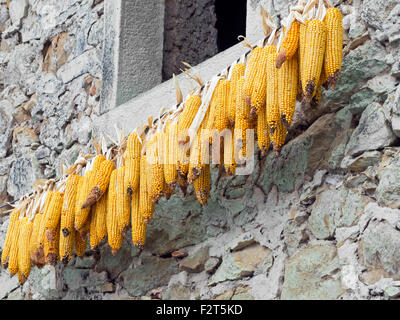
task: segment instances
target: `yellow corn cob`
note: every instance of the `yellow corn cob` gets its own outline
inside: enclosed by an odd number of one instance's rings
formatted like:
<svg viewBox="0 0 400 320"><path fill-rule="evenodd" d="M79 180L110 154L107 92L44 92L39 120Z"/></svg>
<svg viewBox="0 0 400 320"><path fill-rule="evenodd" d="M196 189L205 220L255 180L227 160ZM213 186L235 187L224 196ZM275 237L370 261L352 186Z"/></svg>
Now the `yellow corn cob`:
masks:
<svg viewBox="0 0 400 320"><path fill-rule="evenodd" d="M130 216L130 198L127 193L124 187L124 181L125 167L123 166L119 168L118 167L117 172L116 199L117 203L116 204L116 209L118 226L118 230L120 233L124 232L127 228L129 224Z"/></svg>
<svg viewBox="0 0 400 320"><path fill-rule="evenodd" d="M234 139L233 135L235 130L231 130L231 138L229 141L227 137L226 137L224 137L224 163L225 172L229 175L233 175L235 172L236 165L234 157ZM228 140L226 141L225 142L225 138Z"/></svg>
<svg viewBox="0 0 400 320"><path fill-rule="evenodd" d="M46 264L55 265L56 265L59 257L59 242L60 228L60 224L59 224L56 230L56 236L54 238L52 243L48 238L45 238L44 247L44 253Z"/></svg>
<svg viewBox="0 0 400 320"><path fill-rule="evenodd" d="M279 104L278 93L278 70L275 65L276 57L277 55L276 50L272 50L268 55L267 62L267 81L266 104L266 109L268 128L272 136L277 126L277 124L280 120Z"/></svg>
<svg viewBox="0 0 400 320"><path fill-rule="evenodd" d="M98 237L97 236L97 228L96 223L97 225L97 220L95 214L95 209L96 203L95 206L92 207L92 212L90 220L89 240L89 243L92 250L93 250L99 245L100 241Z"/></svg>
<svg viewBox="0 0 400 320"><path fill-rule="evenodd" d="M20 274L19 278L22 285L26 280L30 273L31 267L30 255L29 251L30 247L30 239L32 231L33 226L33 222L29 221L29 217L24 217L21 222L21 229L18 241L18 269Z"/></svg>
<svg viewBox="0 0 400 320"><path fill-rule="evenodd" d="M296 101L296 97L298 92L298 63L297 54L292 57L286 60L281 67L278 72L278 93L280 116L282 121L285 126L291 125L293 119L293 115L295 110Z"/></svg>
<svg viewBox="0 0 400 320"><path fill-rule="evenodd" d="M249 129L250 113L250 105L246 105L243 93L245 80L242 76L242 78L238 80L236 91L236 106L235 123L234 140L235 138L234 148L241 148L240 156L245 158L246 154L246 130Z"/></svg>
<svg viewBox="0 0 400 320"><path fill-rule="evenodd" d="M111 173L114 168L114 163L110 160L106 160L101 163L99 170L95 171L94 183L94 187L87 192L87 193L82 190L83 193L82 196L85 199L80 204L79 208L83 210L87 210L83 212L87 215L88 213L88 207L92 206L95 202L99 201L102 195L106 192L110 179ZM80 223L84 223L81 220Z"/></svg>
<svg viewBox="0 0 400 320"><path fill-rule="evenodd" d="M236 102L235 103L236 97L236 91L237 81L243 76L244 76L246 66L242 63L238 63L233 67L230 82L230 91L228 105L228 119L230 128L233 128L235 120Z"/></svg>
<svg viewBox="0 0 400 320"><path fill-rule="evenodd" d="M299 83L300 91L298 94L298 100L300 101L302 100L303 92L302 88L304 81L304 70L303 66L305 62L305 52L306 38L306 34L307 26L309 22L309 20L307 20L304 24L300 22L299 39L299 51L298 49L299 54L298 58L299 68Z"/></svg>
<svg viewBox="0 0 400 320"><path fill-rule="evenodd" d="M63 200L64 194L60 192L55 192L53 195L52 200L49 207L49 213L44 221L45 225L46 232L46 236L50 242L52 242L57 238L58 240L59 235L57 231L56 230L60 223L61 213L63 205Z"/></svg>
<svg viewBox="0 0 400 320"><path fill-rule="evenodd" d="M262 156L265 156L270 146L270 141L269 132L266 119L266 114L265 107L259 114L257 118L257 142Z"/></svg>
<svg viewBox="0 0 400 320"><path fill-rule="evenodd" d="M96 171L100 169L101 165L102 162L106 160L106 158L102 155L96 155L96 156L93 161L93 163L92 170Z"/></svg>
<svg viewBox="0 0 400 320"><path fill-rule="evenodd" d="M86 220L86 221L81 229L82 231L85 230L85 232L81 233L75 231L75 251L77 256L79 257L83 257L83 256L86 251L88 239L88 234L87 229L90 229L90 220Z"/></svg>
<svg viewBox="0 0 400 320"><path fill-rule="evenodd" d="M112 251L112 253L114 256L122 245L122 233L118 230L117 207L117 170L113 170L110 180L108 191L107 210L106 225L107 227L108 243Z"/></svg>
<svg viewBox="0 0 400 320"><path fill-rule="evenodd" d="M196 194L196 196L200 204L205 205L207 202L210 190L210 165L208 164L204 164L200 175L193 183Z"/></svg>
<svg viewBox="0 0 400 320"><path fill-rule="evenodd" d="M278 125L273 135L272 134L271 140L273 145L273 149L276 155L279 155L281 151L281 149L285 142L287 131L286 127L283 124L281 120L280 122L279 120Z"/></svg>
<svg viewBox="0 0 400 320"><path fill-rule="evenodd" d="M275 46L269 45L262 49L260 55L258 65L258 69L255 77L253 83L253 88L251 96L251 104L250 117L255 119L257 115L265 109L266 98L267 78L267 64L268 54L272 53L276 48Z"/></svg>
<svg viewBox="0 0 400 320"><path fill-rule="evenodd" d="M59 255L61 260L65 265L68 263L72 256L74 246L74 242L75 232L74 223L76 207L76 200L77 196L78 188L83 178L78 175L70 175L67 179L66 186L64 194L63 206L61 214L60 228L60 232Z"/></svg>
<svg viewBox="0 0 400 320"><path fill-rule="evenodd" d="M324 20L326 27L327 34L326 39L326 48L324 68L328 79L329 87L334 88L338 78L339 71L341 67L342 62L343 34L342 15L339 9L335 8L329 8L326 13Z"/></svg>
<svg viewBox="0 0 400 320"><path fill-rule="evenodd" d="M151 182L149 186L149 194L150 198L153 203L157 203L162 196L164 191L165 185L165 180L164 175L163 166L160 162L160 158L162 158L162 154L160 142L162 142L163 138L160 132L156 132L149 143L146 153L146 160L148 161L147 165L149 169L148 171L149 177Z"/></svg>
<svg viewBox="0 0 400 320"><path fill-rule="evenodd" d="M326 44L326 28L324 22L316 19L308 22L307 24L304 54L303 73L304 73L302 81L302 88L304 96L307 102L311 101L314 92L318 84L323 64Z"/></svg>
<svg viewBox="0 0 400 320"><path fill-rule="evenodd" d="M9 256L11 247L12 244L15 239L15 235L17 223L18 217L19 219L20 210L14 209L11 213L10 215L9 224L5 240L3 247L1 258L1 263L4 268L7 269L8 265Z"/></svg>
<svg viewBox="0 0 400 320"><path fill-rule="evenodd" d="M216 108L215 121L214 125L216 129L220 132L225 129L229 127L228 115L227 111L228 107L228 103L230 91L230 81L226 80L227 79L223 79L221 80L221 84L219 87L216 104Z"/></svg>
<svg viewBox="0 0 400 320"><path fill-rule="evenodd" d="M83 180L81 181L82 185L81 189L77 195L77 199L78 203L76 207L76 209L74 221L74 226L77 231L81 229L83 225L86 221L90 213L90 206L84 206L84 204L90 192L90 187L92 176L96 174L96 172L92 170L88 170L83 177ZM104 160L103 163L105 162Z"/></svg>
<svg viewBox="0 0 400 320"><path fill-rule="evenodd" d="M164 173L166 186L166 190L170 191L175 189L176 185L177 177L177 169L176 164L178 153L177 127L177 123L169 119L166 121L165 136L164 135L166 150L165 154ZM140 161L139 166L140 168Z"/></svg>
<svg viewBox="0 0 400 320"><path fill-rule="evenodd" d="M286 35L281 45L279 50L279 54L277 55L276 64L276 68L280 68L284 62L294 56L298 48L299 44L300 26L299 22L296 20L292 22L291 26ZM287 27L283 28L283 32L286 33L286 28Z"/></svg>
<svg viewBox="0 0 400 320"><path fill-rule="evenodd" d="M188 179L188 182L191 183L196 179L197 179L201 172L203 165L202 165L206 155L207 149L204 144L208 143L206 135L204 140L203 134L204 135L203 131L206 127L210 113L210 110L207 111L195 137L191 147L190 155Z"/></svg>
<svg viewBox="0 0 400 320"><path fill-rule="evenodd" d="M33 228L30 241L30 253L31 261L32 265L35 265L39 267L43 266L44 262L44 260L38 261L40 260L38 255L40 246L39 241L39 233L41 222L43 215L42 213L39 213L35 215L33 223Z"/></svg>
<svg viewBox="0 0 400 320"><path fill-rule="evenodd" d="M251 97L253 89L254 82L257 72L259 68L259 62L261 57L262 49L261 47L256 47L251 51L250 55L249 60L247 64L245 75L244 92L244 96L245 102L250 108L251 102Z"/></svg>
<svg viewBox="0 0 400 320"><path fill-rule="evenodd" d="M217 83L213 92L209 107L207 112L209 112L208 118L205 124L205 129L210 130L214 129L214 126L216 114L216 109L219 92L221 89L222 83L222 79L220 79ZM210 144L212 140L210 136Z"/></svg>
<svg viewBox="0 0 400 320"><path fill-rule="evenodd" d="M96 218L96 235L100 243L101 242L106 239L107 233L106 221L107 213L107 202L108 196L106 193L95 205L94 209L94 213Z"/></svg>
<svg viewBox="0 0 400 320"><path fill-rule="evenodd" d="M184 105L184 108L178 119L178 139L179 143L186 143L188 140L188 130L193 121L194 118L201 104L201 98L197 95L191 95L187 100Z"/></svg>
<svg viewBox="0 0 400 320"><path fill-rule="evenodd" d="M133 193L131 202L132 206L131 218L132 232L132 240L135 246L141 250L143 248L145 241L145 235L147 227L147 223L142 217L140 210L140 190L137 190Z"/></svg>
<svg viewBox="0 0 400 320"><path fill-rule="evenodd" d="M153 213L154 209L154 205L150 198L149 191L149 186L150 188L147 169L148 164L146 159L147 155L143 155L141 158L140 169L140 199L139 203L140 207L140 211L143 219L147 222L151 220Z"/></svg>
<svg viewBox="0 0 400 320"><path fill-rule="evenodd" d="M11 248L10 250L8 264L8 269L10 273L11 276L15 275L19 270L18 261L18 249L19 238L21 231L22 219L17 218L15 225L14 237L12 240Z"/></svg>
<svg viewBox="0 0 400 320"><path fill-rule="evenodd" d="M46 222L50 213L50 209L54 193L53 191L49 191L46 197L46 199L43 208L43 215L41 221L38 238L38 248L43 248L44 243L46 236Z"/></svg>
<svg viewBox="0 0 400 320"><path fill-rule="evenodd" d="M125 168L124 183L124 187L126 191L129 196L131 195L133 191L137 189L139 185L139 179L140 157L142 145L136 133L132 133L128 136L127 145L125 160Z"/></svg>

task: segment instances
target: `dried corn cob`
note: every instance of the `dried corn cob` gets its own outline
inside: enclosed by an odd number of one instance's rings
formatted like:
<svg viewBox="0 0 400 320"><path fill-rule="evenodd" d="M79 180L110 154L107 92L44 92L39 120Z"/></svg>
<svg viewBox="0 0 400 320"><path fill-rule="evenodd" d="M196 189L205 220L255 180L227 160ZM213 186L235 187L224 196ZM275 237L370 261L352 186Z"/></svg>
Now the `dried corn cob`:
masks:
<svg viewBox="0 0 400 320"><path fill-rule="evenodd" d="M60 223L55 231L57 236L53 237L53 241L51 241L47 238L45 238L44 245L44 253L46 264L55 265L56 265L59 257L59 243L60 227Z"/></svg>
<svg viewBox="0 0 400 320"><path fill-rule="evenodd" d="M265 156L270 146L270 141L269 132L266 119L266 114L265 107L260 113L257 118L257 142L262 156Z"/></svg>
<svg viewBox="0 0 400 320"><path fill-rule="evenodd" d="M20 274L19 278L21 284L25 283L30 273L31 267L30 255L29 251L30 247L30 239L32 231L33 226L33 222L28 219L30 218L26 217L21 220L21 229L18 241L18 271Z"/></svg>
<svg viewBox="0 0 400 320"><path fill-rule="evenodd" d="M145 241L145 236L147 227L147 223L142 217L140 210L140 190L136 190L132 196L132 203L131 201L132 207L131 219L132 231L132 240L135 246L141 250L143 248Z"/></svg>
<svg viewBox="0 0 400 320"><path fill-rule="evenodd" d="M1 263L4 268L7 270L10 251L12 244L15 238L15 234L17 226L17 221L19 217L20 211L21 210L14 209L11 213L10 215L9 224L5 240L3 247L1 258Z"/></svg>
<svg viewBox="0 0 400 320"><path fill-rule="evenodd" d="M102 162L106 160L106 158L102 155L99 154L98 156L97 154L93 161L93 163L92 170L96 171L100 169L101 165Z"/></svg>
<svg viewBox="0 0 400 320"><path fill-rule="evenodd" d="M282 121L285 126L289 126L292 122L295 109L297 92L298 92L298 63L297 54L285 61L281 67L278 72L278 96L280 115Z"/></svg>
<svg viewBox="0 0 400 320"><path fill-rule="evenodd" d="M82 196L86 199L80 204L80 208L84 211L87 217L88 212L88 208L96 202L100 200L101 196L106 192L110 179L111 173L114 168L114 163L110 160L106 160L101 163L99 170L95 172L94 182L94 186L90 191L89 189L88 195L84 192Z"/></svg>
<svg viewBox="0 0 400 320"><path fill-rule="evenodd" d="M233 67L230 82L230 91L228 105L228 115L229 127L232 128L234 127L235 118L236 106L236 93L237 81L243 76L244 76L246 66L242 63L238 63Z"/></svg>
<svg viewBox="0 0 400 320"><path fill-rule="evenodd" d="M294 20L291 24L290 29L286 32L286 27L284 27L283 31L286 35L280 47L279 52L277 56L276 63L276 68L280 68L284 62L294 56L298 48L299 44L300 25L298 21Z"/></svg>
<svg viewBox="0 0 400 320"><path fill-rule="evenodd" d="M137 133L131 133L128 137L126 153L125 158L125 168L124 183L124 187L126 191L129 196L131 195L133 191L137 189L139 185L139 180L140 156L142 145L138 137Z"/></svg>
<svg viewBox="0 0 400 320"><path fill-rule="evenodd" d="M72 256L74 245L75 230L74 225L76 207L76 203L77 193L83 177L73 174L67 178L65 191L64 194L63 206L61 214L60 228L60 232L59 255L65 266L68 263Z"/></svg>
<svg viewBox="0 0 400 320"><path fill-rule="evenodd" d="M147 166L148 166L147 161L146 159L147 155L143 155L141 158L140 169L140 199L139 203L140 207L140 211L143 219L147 222L151 220L153 213L154 209L154 205L150 198L149 191L149 187L150 187L148 179L148 174L146 170Z"/></svg>
<svg viewBox="0 0 400 320"><path fill-rule="evenodd" d="M53 191L49 191L46 197L45 203L43 207L43 215L41 221L38 238L38 249L43 248L44 243L46 236L46 222L48 218L48 215L50 215L50 209L54 193Z"/></svg>
<svg viewBox="0 0 400 320"><path fill-rule="evenodd" d="M227 79L222 79L218 91L217 99L216 104L216 109L215 120L214 125L216 129L220 132L229 127L228 115L227 111L228 107L228 103L230 91L230 81L226 80Z"/></svg>
<svg viewBox="0 0 400 320"><path fill-rule="evenodd" d="M191 95L185 103L184 108L178 119L178 140L180 144L188 142L188 130L201 104L201 98L197 95Z"/></svg>
<svg viewBox="0 0 400 320"><path fill-rule="evenodd" d="M257 115L265 109L266 98L267 78L267 62L268 54L272 53L277 47L270 45L268 45L262 49L260 55L257 72L253 82L253 88L251 96L251 104L250 117L255 119Z"/></svg>
<svg viewBox="0 0 400 320"><path fill-rule="evenodd" d="M164 167L159 159L162 159L163 151L162 153L161 145L163 141L162 133L157 131L154 135L147 148L146 155L146 159L148 162L149 171L148 172L151 182L149 186L149 194L150 198L153 203L157 203L159 199L163 196L164 188L165 188Z"/></svg>
<svg viewBox="0 0 400 320"><path fill-rule="evenodd" d="M107 211L106 223L107 227L108 243L112 251L112 253L114 256L122 245L122 233L118 230L117 207L117 170L113 170L111 176L108 190Z"/></svg>
<svg viewBox="0 0 400 320"><path fill-rule="evenodd" d="M283 146L285 142L287 131L286 127L283 125L282 121L279 121L278 124L277 128L272 136L271 135L271 140L273 145L273 149L276 155L279 155Z"/></svg>
<svg viewBox="0 0 400 320"><path fill-rule="evenodd" d="M308 19L305 23L301 23L300 25L299 36L299 51L298 49L299 54L298 58L299 68L299 83L300 93L298 93L298 100L300 101L302 100L303 92L302 88L304 81L304 69L303 67L305 63L305 52L306 38L306 34L307 26L309 22L309 20Z"/></svg>
<svg viewBox="0 0 400 320"><path fill-rule="evenodd" d="M36 265L40 267L44 265L44 260L40 261L39 260L37 255L39 247L39 238L38 240L41 222L43 215L42 213L39 213L35 215L33 222L33 227L31 235L30 244L30 253L31 261L32 265Z"/></svg>
<svg viewBox="0 0 400 320"><path fill-rule="evenodd" d="M234 149L233 130L231 130L231 134L229 135L225 135L224 138L224 164L225 172L229 175L233 175L235 172L236 165L234 157Z"/></svg>
<svg viewBox="0 0 400 320"><path fill-rule="evenodd" d="M101 242L106 239L107 233L106 221L107 213L107 202L108 196L106 193L95 205L94 209L94 214L96 218L96 235L100 243Z"/></svg>
<svg viewBox="0 0 400 320"><path fill-rule="evenodd" d="M90 187L92 176L97 174L99 171L96 172L92 170L89 170L84 174L82 182L82 186L79 193L78 192L77 199L78 203L76 207L74 222L74 227L78 232L82 227L86 221L90 213L90 206L85 206L86 200L90 192ZM101 162L104 163L105 161Z"/></svg>
<svg viewBox="0 0 400 320"><path fill-rule="evenodd" d="M19 237L21 232L22 219L18 218L15 223L15 230L13 233L13 237L11 246L9 254L8 266L8 270L9 270L11 276L15 275L19 270L18 261L18 249L19 249L18 245L19 241Z"/></svg>
<svg viewBox="0 0 400 320"><path fill-rule="evenodd" d="M79 257L83 257L84 253L86 252L87 244L87 233L84 234L86 235L82 235L76 231L75 232L75 251L77 256ZM82 228L83 229L87 229L87 225L89 225L90 227L89 220L87 220Z"/></svg>
<svg viewBox="0 0 400 320"><path fill-rule="evenodd" d="M99 245L100 241L98 237L97 236L97 228L96 223L97 225L97 220L95 214L95 207L92 207L92 212L90 220L89 240L89 243L92 250L93 250Z"/></svg>
<svg viewBox="0 0 400 320"><path fill-rule="evenodd" d="M326 44L326 28L324 22L316 19L308 22L307 24L304 54L304 61L303 66L304 78L302 82L302 87L304 96L307 102L310 102L318 84L323 64Z"/></svg>
<svg viewBox="0 0 400 320"><path fill-rule="evenodd" d="M262 51L262 47L256 47L251 51L245 74L244 93L244 97L246 105L250 107L251 103L251 97L253 89L254 84L254 80L256 76L257 72L259 68L259 62L261 58Z"/></svg>
<svg viewBox="0 0 400 320"><path fill-rule="evenodd" d="M268 128L272 136L277 126L277 124L280 120L279 104L278 93L278 70L275 66L276 57L277 55L276 50L272 50L268 55L267 66L267 82L266 105L266 109Z"/></svg>
<svg viewBox="0 0 400 320"><path fill-rule="evenodd" d="M165 141L166 150L165 154L164 173L166 186L166 190L174 190L176 185L177 179L177 171L176 164L178 153L177 125L177 122L173 121L170 119L166 121L166 133L164 137ZM139 168L140 166L140 160L139 162Z"/></svg>
<svg viewBox="0 0 400 320"><path fill-rule="evenodd" d="M64 194L60 192L55 192L52 197L52 200L49 206L49 212L46 216L46 219L41 223L45 222L46 235L47 239L52 243L53 243L55 239L59 237L59 235L57 231L57 227L59 226L60 222L61 213L63 205L63 200Z"/></svg>
<svg viewBox="0 0 400 320"><path fill-rule="evenodd" d="M116 210L118 226L118 231L121 233L126 230L129 224L130 216L130 198L127 193L124 187L124 175L126 171L124 166L117 169L116 194ZM94 231L96 229L94 225ZM96 238L97 240L97 235Z"/></svg>
<svg viewBox="0 0 400 320"><path fill-rule="evenodd" d="M236 107L234 135L235 139L234 148L240 148L241 152L240 156L245 158L246 154L246 130L249 129L250 113L250 106L245 104L243 93L245 80L243 77L237 82L236 95Z"/></svg>
<svg viewBox="0 0 400 320"><path fill-rule="evenodd" d="M343 34L342 15L339 9L335 8L329 8L326 13L324 20L326 27L326 49L324 61L324 66L325 70L328 80L329 86L334 90L338 77L339 71L341 67L342 62Z"/></svg>
<svg viewBox="0 0 400 320"><path fill-rule="evenodd" d="M210 165L208 164L204 164L200 175L193 183L196 194L196 196L200 204L205 205L206 205L208 198L210 190Z"/></svg>

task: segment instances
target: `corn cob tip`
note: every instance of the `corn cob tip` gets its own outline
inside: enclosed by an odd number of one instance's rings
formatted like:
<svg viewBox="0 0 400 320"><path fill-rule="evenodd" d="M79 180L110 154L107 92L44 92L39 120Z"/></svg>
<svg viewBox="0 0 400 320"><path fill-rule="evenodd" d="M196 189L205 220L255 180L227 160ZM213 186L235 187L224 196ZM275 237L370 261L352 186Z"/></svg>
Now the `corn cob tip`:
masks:
<svg viewBox="0 0 400 320"><path fill-rule="evenodd" d="M19 274L19 281L20 285L22 285L26 282L27 278L25 275L21 274L20 276Z"/></svg>
<svg viewBox="0 0 400 320"><path fill-rule="evenodd" d="M57 264L57 254L53 252L52 253L48 253L46 257L46 264L48 264L54 266Z"/></svg>
<svg viewBox="0 0 400 320"><path fill-rule="evenodd" d="M102 192L100 188L98 186L94 186L96 187L93 187L88 197L81 207L81 209L84 209L89 207L96 203L100 198L102 196Z"/></svg>
<svg viewBox="0 0 400 320"><path fill-rule="evenodd" d="M338 79L339 74L339 70L336 70L333 75L329 76L325 87L327 89L329 86L333 91L333 88L334 90Z"/></svg>
<svg viewBox="0 0 400 320"><path fill-rule="evenodd" d="M281 152L282 146L280 146L275 143L273 143L273 150L276 156L279 156Z"/></svg>
<svg viewBox="0 0 400 320"><path fill-rule="evenodd" d="M269 151L265 148L267 147L262 147L261 152L261 157L265 157L267 155L267 151Z"/></svg>
<svg viewBox="0 0 400 320"><path fill-rule="evenodd" d="M3 265L2 263L2 265L4 269L8 269L8 263L9 257L7 257L4 263Z"/></svg>
<svg viewBox="0 0 400 320"><path fill-rule="evenodd" d="M66 265L69 263L70 259L69 255L66 255L62 257L61 261L64 266L68 266Z"/></svg>
<svg viewBox="0 0 400 320"><path fill-rule="evenodd" d="M200 190L196 192L197 199L198 199L201 205L206 206L207 204L209 192L206 190Z"/></svg>
<svg viewBox="0 0 400 320"><path fill-rule="evenodd" d="M39 248L35 250L32 254L31 259L34 264L40 268L45 265L44 249L43 247L39 247Z"/></svg>
<svg viewBox="0 0 400 320"><path fill-rule="evenodd" d="M116 249L111 249L111 252L114 257L118 252L118 250Z"/></svg>
<svg viewBox="0 0 400 320"><path fill-rule="evenodd" d="M287 59L287 55L285 50L282 50L277 56L276 60L276 64L275 65L277 69L278 67L278 70Z"/></svg>
<svg viewBox="0 0 400 320"><path fill-rule="evenodd" d="M138 250L142 251L144 247L144 245L140 242L139 242L135 245Z"/></svg>
<svg viewBox="0 0 400 320"><path fill-rule="evenodd" d="M151 200L154 204L158 202L160 198L164 195L164 192L160 192L162 193L158 193L158 194L151 197Z"/></svg>
<svg viewBox="0 0 400 320"><path fill-rule="evenodd" d="M306 102L310 103L312 99L312 97L316 87L315 79L309 81L306 86L305 91L305 97L304 97Z"/></svg>
<svg viewBox="0 0 400 320"><path fill-rule="evenodd" d="M290 123L289 122L286 118L286 115L281 115L281 119L284 126L288 129L290 127Z"/></svg>
<svg viewBox="0 0 400 320"><path fill-rule="evenodd" d="M257 108L253 106L252 106L250 110L250 112L249 117L251 121L256 120L257 116Z"/></svg>

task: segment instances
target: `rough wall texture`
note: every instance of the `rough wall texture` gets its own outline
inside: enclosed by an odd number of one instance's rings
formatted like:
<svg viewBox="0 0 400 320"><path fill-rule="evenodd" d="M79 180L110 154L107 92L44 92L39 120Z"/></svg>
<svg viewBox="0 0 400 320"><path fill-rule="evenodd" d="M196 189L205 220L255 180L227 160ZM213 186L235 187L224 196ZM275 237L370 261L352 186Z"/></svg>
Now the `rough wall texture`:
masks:
<svg viewBox="0 0 400 320"><path fill-rule="evenodd" d="M217 41L216 18L214 0L189 1L167 0L165 3L165 17L163 71L163 81L171 78L173 73L177 74L180 73L180 69L184 68L181 62L184 61L192 65L196 65L201 62L214 55L218 52Z"/></svg>
<svg viewBox="0 0 400 320"><path fill-rule="evenodd" d="M121 249L114 258L105 244L96 252L87 252L83 259L74 259L65 267L58 266L33 269L28 281L21 288L15 277L10 279L7 271L0 270L0 299L149 299L156 296L165 299L400 299L400 150L399 146L400 128L400 58L399 54L400 4L396 1L341 1L340 8L344 15L346 54L336 91L324 92L323 102L317 109L298 104L291 138L278 158L270 152L264 159L257 158L253 175L229 177L214 169L212 173L212 190L208 206L200 207L191 189L185 200L179 190L168 202L161 199L150 225L145 249L140 253L131 245L129 232ZM12 141L8 154L13 154L1 160L0 173L7 181L8 163L13 163L7 189L16 193L24 184L20 174L26 167L40 164L31 148L45 141L59 141L52 136L35 135L35 127L22 126L32 134L21 134L7 121L1 128L4 137L1 141ZM30 100L25 92L38 87L39 80L24 87L25 76L16 86L5 85L6 97L0 106L7 117L15 113L19 105ZM20 37L2 41L2 47L8 40L11 54L1 54L9 58L1 67L8 68L10 60L19 58ZM3 217L0 232L0 248L3 244L9 217ZM49 157L63 147L56 144L53 148L43 147ZM189 253L185 258L173 258L171 253L179 250ZM40 55L46 39L33 56ZM72 141L70 145L78 150L81 146ZM18 151L30 157L17 158ZM42 106L42 113L51 112ZM56 124L50 134L60 127ZM35 179L28 174L25 179Z"/></svg>

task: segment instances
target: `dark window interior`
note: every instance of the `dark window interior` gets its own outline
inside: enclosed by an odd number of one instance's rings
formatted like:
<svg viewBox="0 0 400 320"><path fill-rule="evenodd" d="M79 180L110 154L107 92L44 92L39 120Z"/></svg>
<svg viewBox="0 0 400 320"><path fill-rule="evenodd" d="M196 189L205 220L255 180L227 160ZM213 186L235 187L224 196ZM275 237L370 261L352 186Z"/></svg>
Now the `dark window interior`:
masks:
<svg viewBox="0 0 400 320"><path fill-rule="evenodd" d="M240 41L236 38L240 35L245 35L246 29L246 0L215 0L216 14L217 18L216 27L218 31L218 35L217 42L219 52L224 50L238 43Z"/></svg>

